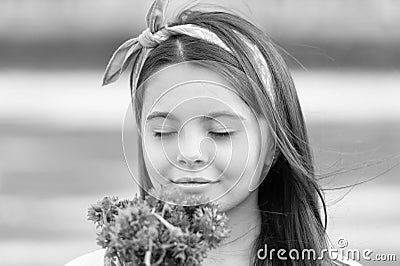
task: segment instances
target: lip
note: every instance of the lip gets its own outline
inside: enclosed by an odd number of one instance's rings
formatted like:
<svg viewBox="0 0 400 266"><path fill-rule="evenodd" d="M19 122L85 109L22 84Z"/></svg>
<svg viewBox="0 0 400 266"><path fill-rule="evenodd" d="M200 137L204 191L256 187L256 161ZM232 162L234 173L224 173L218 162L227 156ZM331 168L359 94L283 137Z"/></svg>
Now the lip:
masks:
<svg viewBox="0 0 400 266"><path fill-rule="evenodd" d="M200 177L182 177L171 181L176 184L202 184L215 183L215 181L206 178Z"/></svg>
<svg viewBox="0 0 400 266"><path fill-rule="evenodd" d="M193 193L197 193L202 192L210 186L215 183L217 183L217 181L213 181L209 179L201 177L183 177L175 179L171 182L175 184L184 191Z"/></svg>

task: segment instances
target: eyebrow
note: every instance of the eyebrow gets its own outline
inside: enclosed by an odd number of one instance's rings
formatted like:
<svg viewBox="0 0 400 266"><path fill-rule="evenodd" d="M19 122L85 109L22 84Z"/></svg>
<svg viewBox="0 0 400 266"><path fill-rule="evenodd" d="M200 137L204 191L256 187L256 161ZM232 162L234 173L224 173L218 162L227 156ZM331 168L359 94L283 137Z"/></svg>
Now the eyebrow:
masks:
<svg viewBox="0 0 400 266"><path fill-rule="evenodd" d="M228 111L216 111L202 116L203 121L204 120L210 120L219 117L223 116L235 119L246 120L243 116L237 113L233 113ZM179 120L176 116L171 113L167 112L153 111L146 119L147 121L158 118L167 118L172 120L179 121Z"/></svg>

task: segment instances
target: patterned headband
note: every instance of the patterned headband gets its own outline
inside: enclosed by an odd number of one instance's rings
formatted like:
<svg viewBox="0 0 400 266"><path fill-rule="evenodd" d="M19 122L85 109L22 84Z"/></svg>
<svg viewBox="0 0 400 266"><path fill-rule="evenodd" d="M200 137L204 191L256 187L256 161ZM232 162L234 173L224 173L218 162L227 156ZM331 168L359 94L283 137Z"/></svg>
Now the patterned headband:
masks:
<svg viewBox="0 0 400 266"><path fill-rule="evenodd" d="M218 45L232 54L232 52L216 34L204 28L191 24L186 24L169 27L166 23L163 27L163 23L168 0L155 0L147 13L146 20L148 28L141 33L138 37L128 40L118 47L112 56L106 68L103 78L103 86L110 84L116 81L127 68L130 63L133 62L133 88L135 89L137 85L137 80L146 58L151 50L171 36L181 34L204 40ZM258 72L257 73L262 81L264 86L267 91L272 103L276 102L272 89L272 78L266 60L256 45L252 43L244 36L235 31L251 50L257 65Z"/></svg>

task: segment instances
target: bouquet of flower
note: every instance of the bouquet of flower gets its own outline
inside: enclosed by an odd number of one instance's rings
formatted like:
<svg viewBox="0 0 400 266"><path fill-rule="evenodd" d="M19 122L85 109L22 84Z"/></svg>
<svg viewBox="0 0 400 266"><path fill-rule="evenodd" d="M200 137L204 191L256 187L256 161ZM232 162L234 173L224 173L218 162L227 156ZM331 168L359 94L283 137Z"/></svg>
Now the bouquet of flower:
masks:
<svg viewBox="0 0 400 266"><path fill-rule="evenodd" d="M88 219L94 222L100 230L97 234L97 244L106 249L105 258L105 266L164 265L200 265L210 249L214 249L228 236L230 231L227 226L228 219L224 213L220 212L218 206L212 203L203 203L205 198L194 195L186 195L177 189L167 188L157 193L153 190L143 199L137 195L131 200L120 200L116 197L105 197L100 201L90 206L88 212Z"/></svg>

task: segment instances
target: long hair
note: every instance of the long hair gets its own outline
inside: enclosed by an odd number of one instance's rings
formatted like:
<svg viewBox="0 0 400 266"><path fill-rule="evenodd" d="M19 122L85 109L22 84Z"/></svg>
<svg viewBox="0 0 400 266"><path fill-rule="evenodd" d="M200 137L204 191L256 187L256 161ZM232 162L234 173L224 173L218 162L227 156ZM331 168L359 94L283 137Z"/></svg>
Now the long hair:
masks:
<svg viewBox="0 0 400 266"><path fill-rule="evenodd" d="M320 265L329 262L328 256L323 260L310 260L303 258L296 260L280 260L275 256L264 259L257 259L257 251L267 245L269 250L274 249L296 250L301 254L303 250L312 250L319 256L322 250L328 248L325 227L321 214L321 208L326 220L326 211L324 199L315 177L313 161L307 132L301 108L293 81L286 64L273 43L264 32L247 20L229 12L208 12L192 10L183 10L169 26L189 23L206 28L216 34L231 50L232 54L215 44L183 35L176 35L163 42L150 52L144 64L138 80L138 88L155 72L166 66L190 61L213 70L225 77L243 100L259 114L265 116L273 126L279 152L277 158L258 189L258 204L262 219L261 231L253 247L254 255L250 265ZM267 62L272 78L272 85L275 97L274 108L257 73L256 63L248 47L238 34L234 34L233 30L244 36L258 47ZM142 142L140 134L138 141L139 153L139 172L141 179L141 195L145 194L150 185L148 174L142 156ZM141 125L144 90L135 91L134 104L137 125Z"/></svg>

